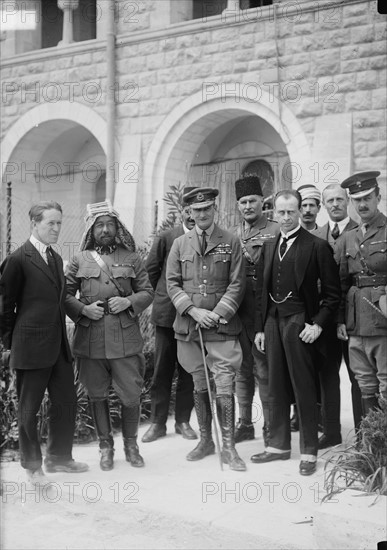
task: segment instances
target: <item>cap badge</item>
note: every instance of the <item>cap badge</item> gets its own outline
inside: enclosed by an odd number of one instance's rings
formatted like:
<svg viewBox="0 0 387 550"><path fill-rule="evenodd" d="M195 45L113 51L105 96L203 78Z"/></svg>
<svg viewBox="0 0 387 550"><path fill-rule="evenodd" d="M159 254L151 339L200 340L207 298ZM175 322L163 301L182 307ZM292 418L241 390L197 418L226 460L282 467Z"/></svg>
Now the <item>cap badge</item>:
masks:
<svg viewBox="0 0 387 550"><path fill-rule="evenodd" d="M203 194L204 193L198 193L196 198L197 200L197 201L201 202L205 200L205 198Z"/></svg>

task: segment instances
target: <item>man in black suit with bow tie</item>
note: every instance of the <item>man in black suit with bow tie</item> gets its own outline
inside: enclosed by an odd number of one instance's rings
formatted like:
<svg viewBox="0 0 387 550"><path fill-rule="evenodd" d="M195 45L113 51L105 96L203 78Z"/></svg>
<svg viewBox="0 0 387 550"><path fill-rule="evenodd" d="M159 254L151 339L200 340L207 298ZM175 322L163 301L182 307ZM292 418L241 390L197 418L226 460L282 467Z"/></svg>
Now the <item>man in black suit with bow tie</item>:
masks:
<svg viewBox="0 0 387 550"><path fill-rule="evenodd" d="M32 206L29 213L31 224L31 236L23 245L5 259L1 267L1 282L4 292L4 324L2 336L4 347L11 350L10 367L16 370L16 382L18 401L19 444L21 465L26 470L28 483L37 486L48 483L42 471L42 455L37 430L37 416L46 388L50 398L50 407L48 415L48 437L45 464L46 472L85 472L88 468L87 464L76 462L72 459L72 449L76 412L76 397L70 351L66 333L64 302L65 284L62 258L50 247L58 241L62 220L62 208L57 202L45 201Z"/></svg>
<svg viewBox="0 0 387 550"><path fill-rule="evenodd" d="M269 383L269 412L270 431L268 444L264 452L251 456L252 462L259 463L289 459L291 452L291 435L289 419L290 406L294 392L300 420L300 440L301 460L299 470L301 475L311 475L316 469L318 442L316 379L315 362L321 332L335 320L335 314L340 302L340 285L338 270L330 247L327 242L312 235L300 225L301 197L296 190L284 190L277 193L274 205L281 232L276 241L264 243L257 278L256 338L255 342L259 350L266 353L268 363Z"/></svg>

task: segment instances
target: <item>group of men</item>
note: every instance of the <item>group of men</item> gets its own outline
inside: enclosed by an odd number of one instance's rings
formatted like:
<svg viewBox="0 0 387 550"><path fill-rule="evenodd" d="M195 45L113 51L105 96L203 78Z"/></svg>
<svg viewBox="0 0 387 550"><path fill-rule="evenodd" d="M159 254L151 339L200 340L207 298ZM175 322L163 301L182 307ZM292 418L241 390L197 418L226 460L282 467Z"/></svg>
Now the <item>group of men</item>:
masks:
<svg viewBox="0 0 387 550"><path fill-rule="evenodd" d="M275 222L262 212L264 198L258 176L247 176L235 181L236 198L243 221L229 232L215 224L217 188L185 188L182 207L182 225L156 237L145 265L140 258L131 235L109 202L90 205L79 253L71 260L64 279L62 258L50 247L57 242L63 214L60 205L54 202L39 203L30 209L31 239L5 259L1 267L1 283L4 296L3 347L11 349L11 367L16 370L20 455L30 483L45 483L36 419L46 388L51 402L45 469L49 472L82 472L89 467L71 458L76 406L71 355L66 336L65 313L75 322L73 353L77 359L80 380L87 391L100 449L100 469L111 470L114 466L114 444L108 402L110 384L120 399L125 459L135 467L145 466L137 444L141 393L145 367L138 316L153 300L152 321L155 325L155 367L151 392L151 424L141 440L147 444L165 435L173 375L177 366L175 431L187 439L198 439L189 422L194 406L201 438L186 459L194 462L216 452L212 434L213 406L212 385L222 440L221 459L233 470L242 471L247 469L234 444L254 437L253 399L256 379L262 406L264 451L250 457L254 464L291 458L290 405L295 404L299 419L301 460L299 470L302 476L315 472L318 450L341 442L339 369L343 355L352 381L352 400L355 428L359 425L361 415L378 406L378 395L387 396L386 343L386 217L379 211L380 193L376 178L380 173L369 172L353 175L342 183L329 185L323 191L322 202L330 218L322 229L315 225L322 197L314 186L279 191L274 198ZM348 191L360 221L359 225L348 217ZM321 406L323 433L318 440L318 402ZM238 401L239 419L235 425L234 390Z"/></svg>

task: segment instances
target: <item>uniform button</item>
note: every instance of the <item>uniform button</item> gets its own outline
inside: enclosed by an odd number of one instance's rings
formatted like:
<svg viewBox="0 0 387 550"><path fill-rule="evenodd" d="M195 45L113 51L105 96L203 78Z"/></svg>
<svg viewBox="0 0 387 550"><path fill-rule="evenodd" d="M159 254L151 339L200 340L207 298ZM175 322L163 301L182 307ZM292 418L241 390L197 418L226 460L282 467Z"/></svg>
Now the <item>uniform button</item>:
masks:
<svg viewBox="0 0 387 550"><path fill-rule="evenodd" d="M105 284L109 284L109 280L107 280L106 279Z"/></svg>
<svg viewBox="0 0 387 550"><path fill-rule="evenodd" d="M364 248L364 244L362 244L361 243L360 248Z"/></svg>
<svg viewBox="0 0 387 550"><path fill-rule="evenodd" d="M206 270L207 268L206 264L205 266L204 264L203 269Z"/></svg>
<svg viewBox="0 0 387 550"><path fill-rule="evenodd" d="M207 283L207 280L205 279L204 278L203 283Z"/></svg>

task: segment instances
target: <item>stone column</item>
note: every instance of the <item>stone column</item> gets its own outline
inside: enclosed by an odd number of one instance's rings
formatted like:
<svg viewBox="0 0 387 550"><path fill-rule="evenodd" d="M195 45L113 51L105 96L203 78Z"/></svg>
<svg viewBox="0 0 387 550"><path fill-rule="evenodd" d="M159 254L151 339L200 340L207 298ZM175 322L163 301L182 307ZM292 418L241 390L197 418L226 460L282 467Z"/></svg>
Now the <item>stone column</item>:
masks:
<svg viewBox="0 0 387 550"><path fill-rule="evenodd" d="M73 11L78 8L79 0L58 0L58 6L63 12L63 32L62 39L58 45L65 45L74 42L73 37Z"/></svg>

